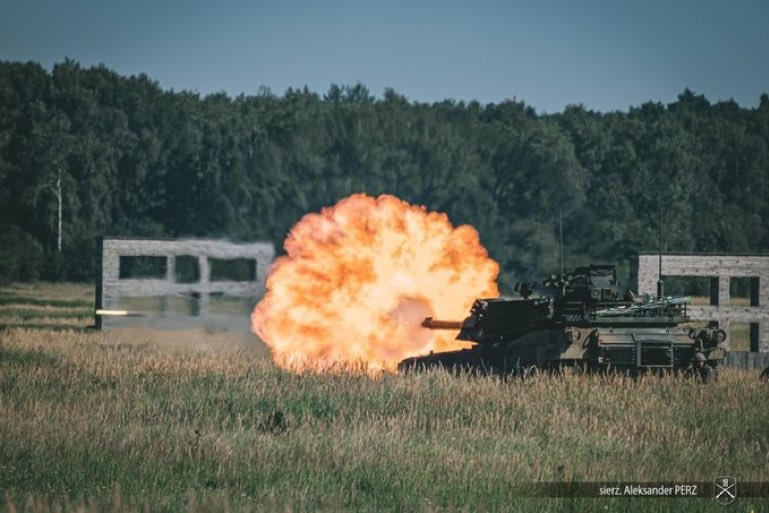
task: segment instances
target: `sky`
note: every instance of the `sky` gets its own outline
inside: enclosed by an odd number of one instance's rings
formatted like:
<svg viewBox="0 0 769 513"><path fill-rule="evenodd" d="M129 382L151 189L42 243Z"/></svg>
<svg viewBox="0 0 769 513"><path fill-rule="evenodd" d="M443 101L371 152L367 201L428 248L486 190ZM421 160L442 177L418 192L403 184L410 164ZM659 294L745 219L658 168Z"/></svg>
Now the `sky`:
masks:
<svg viewBox="0 0 769 513"><path fill-rule="evenodd" d="M495 104L510 99L526 103L540 113L559 113L568 105L582 104L587 109L608 112L652 102L672 103L687 88L713 102L732 100L749 109L758 105L761 94L769 92L769 0L546 0L525 2L513 0L393 0L374 2L363 0L220 0L216 2L197 0L0 0L0 61L36 61L48 69L68 57L87 67L102 64L122 75L146 74L167 90L196 92L202 95L224 92L231 96L258 94L261 86L280 96L289 88L307 88L323 96L331 85L364 85L379 99L387 87L415 102L466 101Z"/></svg>

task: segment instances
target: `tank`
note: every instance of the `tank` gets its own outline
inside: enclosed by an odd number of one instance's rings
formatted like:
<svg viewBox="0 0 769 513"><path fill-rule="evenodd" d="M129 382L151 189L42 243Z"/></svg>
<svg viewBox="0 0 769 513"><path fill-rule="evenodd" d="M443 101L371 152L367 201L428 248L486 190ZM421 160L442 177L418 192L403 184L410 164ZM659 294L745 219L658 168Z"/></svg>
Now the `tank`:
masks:
<svg viewBox="0 0 769 513"><path fill-rule="evenodd" d="M636 297L630 290L620 295L617 288L616 268L612 265L592 265L576 268L573 272L551 276L542 282L546 294L533 298L533 285L526 283L515 286L521 298L491 298L474 300L469 316L462 321L427 318L422 324L425 328L458 330L457 339L474 343L470 349L435 353L405 359L399 363L399 370L408 371L436 367L487 374L524 376L541 371L562 372L569 370L579 372L621 372L633 375L645 372L696 372L695 355L701 352L709 369L716 369L725 357L725 332L712 323L700 328L692 328L687 311L688 297Z"/></svg>

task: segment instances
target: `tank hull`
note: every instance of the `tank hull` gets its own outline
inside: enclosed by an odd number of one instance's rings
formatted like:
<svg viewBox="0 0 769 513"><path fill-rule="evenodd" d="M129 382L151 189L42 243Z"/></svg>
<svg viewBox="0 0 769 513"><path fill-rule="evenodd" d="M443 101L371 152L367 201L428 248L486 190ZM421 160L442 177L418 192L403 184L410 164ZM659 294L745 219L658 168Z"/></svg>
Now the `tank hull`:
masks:
<svg viewBox="0 0 769 513"><path fill-rule="evenodd" d="M438 367L487 375L525 375L535 369L548 371L571 368L594 372L601 371L634 374L645 372L682 371L689 369L696 352L705 351L709 366L717 366L723 358L723 351L716 348L710 349L700 347L685 328L664 326L652 327L592 326L582 325L532 331L512 341L494 343L476 344L473 348L455 351L437 353L406 359L400 363L399 368L404 371Z"/></svg>

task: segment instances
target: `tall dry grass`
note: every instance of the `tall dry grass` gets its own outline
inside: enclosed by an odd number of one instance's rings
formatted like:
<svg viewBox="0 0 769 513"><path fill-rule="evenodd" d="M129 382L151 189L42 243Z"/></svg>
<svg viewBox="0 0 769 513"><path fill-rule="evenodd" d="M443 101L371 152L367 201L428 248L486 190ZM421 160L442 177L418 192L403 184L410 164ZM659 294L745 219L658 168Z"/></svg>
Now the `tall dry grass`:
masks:
<svg viewBox="0 0 769 513"><path fill-rule="evenodd" d="M726 369L711 387L676 378L566 377L507 381L434 372L406 376L386 374L373 377L349 372L290 374L275 367L265 347L252 336L192 329L181 331L129 329L87 333L16 328L0 331L0 511L456 511L723 511L709 499L625 499L537 496L536 483L642 481L710 481L718 475L733 475L741 481L762 481L769 475L769 413L766 407L767 389L752 372ZM766 499L740 499L739 511L765 511Z"/></svg>
<svg viewBox="0 0 769 513"><path fill-rule="evenodd" d="M554 511L648 510L651 505L688 511L717 511L709 499L614 499L526 497L529 483L563 481L707 481L724 474L758 482L769 475L769 416L766 407L767 387L745 371L723 370L717 384L706 386L672 377L640 379L577 377L505 381L433 372L421 375L368 377L346 373L293 375L275 368L262 345L247 337L191 331L178 333L132 330L89 334L9 330L0 333L0 491L7 494L5 510L34 511L109 509L162 511L269 510L282 509L396 511L462 509L475 511L544 508Z"/></svg>

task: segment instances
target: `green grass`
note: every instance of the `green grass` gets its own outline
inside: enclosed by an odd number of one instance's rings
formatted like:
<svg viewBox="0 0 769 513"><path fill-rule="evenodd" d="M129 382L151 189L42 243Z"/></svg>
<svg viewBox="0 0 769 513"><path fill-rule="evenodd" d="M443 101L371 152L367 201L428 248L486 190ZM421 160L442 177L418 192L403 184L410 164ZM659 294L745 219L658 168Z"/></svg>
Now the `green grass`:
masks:
<svg viewBox="0 0 769 513"><path fill-rule="evenodd" d="M40 310L16 308L0 308L0 319L6 317L13 317L25 321L47 318L62 319L91 319L95 316L93 309L85 310L68 310L62 311Z"/></svg>
<svg viewBox="0 0 769 513"><path fill-rule="evenodd" d="M54 333L64 331L85 332L94 321L93 298L94 290L91 285L66 283L60 284L28 283L30 284L13 284L9 286L0 287L0 331L16 329L43 331Z"/></svg>
<svg viewBox="0 0 769 513"><path fill-rule="evenodd" d="M722 473L757 482L769 474L769 413L765 407L767 390L753 373L724 369L718 383L706 387L677 379L570 378L503 381L433 373L413 376L294 375L275 368L259 345L227 347L221 338L205 348L168 347L130 332L81 334L10 331L0 333L0 489L18 509L31 497L51 506L92 502L110 510L117 500L125 510L182 511L254 510L357 511L531 510L544 511L723 511L708 499L620 499L531 497L530 483L599 481L710 481ZM741 512L752 500L741 499Z"/></svg>
<svg viewBox="0 0 769 513"><path fill-rule="evenodd" d="M5 293L0 296L0 306L9 305L26 305L43 306L58 307L77 308L88 307L93 308L93 302L81 300L46 299L44 298L19 296L12 294Z"/></svg>

